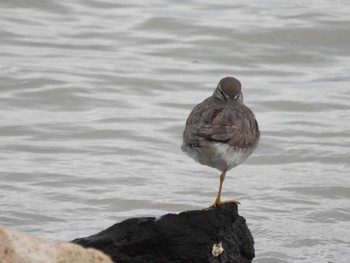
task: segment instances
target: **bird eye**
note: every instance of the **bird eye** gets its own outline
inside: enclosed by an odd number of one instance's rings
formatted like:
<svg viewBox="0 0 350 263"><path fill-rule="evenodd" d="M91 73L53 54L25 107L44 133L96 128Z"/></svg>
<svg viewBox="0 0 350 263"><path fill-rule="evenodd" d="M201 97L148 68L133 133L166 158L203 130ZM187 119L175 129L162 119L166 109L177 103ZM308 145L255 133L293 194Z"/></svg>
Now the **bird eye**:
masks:
<svg viewBox="0 0 350 263"><path fill-rule="evenodd" d="M226 97L225 93L221 90L220 89L221 94L225 99Z"/></svg>
<svg viewBox="0 0 350 263"><path fill-rule="evenodd" d="M240 93L238 94L233 98L236 100L240 99L241 95L240 97Z"/></svg>

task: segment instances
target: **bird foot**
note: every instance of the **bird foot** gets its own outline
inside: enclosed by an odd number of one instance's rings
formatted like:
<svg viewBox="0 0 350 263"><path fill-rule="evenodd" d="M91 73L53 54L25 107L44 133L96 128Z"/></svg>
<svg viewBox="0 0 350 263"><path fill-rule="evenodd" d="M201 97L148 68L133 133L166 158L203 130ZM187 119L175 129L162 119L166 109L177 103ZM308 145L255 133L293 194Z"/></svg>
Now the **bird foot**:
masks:
<svg viewBox="0 0 350 263"><path fill-rule="evenodd" d="M231 200L223 201L217 200L208 208L215 208L221 205L229 204L230 203L234 203L238 205L240 205L240 202L236 200Z"/></svg>

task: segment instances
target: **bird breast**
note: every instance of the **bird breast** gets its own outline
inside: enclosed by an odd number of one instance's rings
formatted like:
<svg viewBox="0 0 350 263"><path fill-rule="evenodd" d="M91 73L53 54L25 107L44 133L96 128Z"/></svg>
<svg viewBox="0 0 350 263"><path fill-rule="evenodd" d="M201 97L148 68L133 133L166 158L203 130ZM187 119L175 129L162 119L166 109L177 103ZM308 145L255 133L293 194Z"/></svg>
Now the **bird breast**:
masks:
<svg viewBox="0 0 350 263"><path fill-rule="evenodd" d="M199 147L187 145L183 145L182 149L193 159L203 165L206 165L218 169L219 171L228 170L232 169L240 164L251 155L254 150L254 147L244 148L232 147L227 144L223 143L213 143L206 146Z"/></svg>

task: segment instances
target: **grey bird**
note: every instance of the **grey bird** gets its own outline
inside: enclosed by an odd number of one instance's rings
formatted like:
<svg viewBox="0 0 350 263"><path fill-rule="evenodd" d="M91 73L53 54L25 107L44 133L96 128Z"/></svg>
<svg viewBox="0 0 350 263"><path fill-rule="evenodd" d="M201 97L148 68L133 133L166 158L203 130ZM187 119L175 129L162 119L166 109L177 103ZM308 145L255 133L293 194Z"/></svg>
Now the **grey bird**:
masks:
<svg viewBox="0 0 350 263"><path fill-rule="evenodd" d="M249 157L257 147L259 141L260 135L258 124L253 113L248 107L243 104L243 97L240 81L232 77L226 77L220 80L212 96L195 106L187 118L185 129L183 133L183 143L181 149L197 162L217 169L221 172L219 190L216 198L211 207L216 207L223 204L230 203L235 203L240 204L237 200L221 201L221 197L222 187L225 177L227 171L239 165Z"/></svg>

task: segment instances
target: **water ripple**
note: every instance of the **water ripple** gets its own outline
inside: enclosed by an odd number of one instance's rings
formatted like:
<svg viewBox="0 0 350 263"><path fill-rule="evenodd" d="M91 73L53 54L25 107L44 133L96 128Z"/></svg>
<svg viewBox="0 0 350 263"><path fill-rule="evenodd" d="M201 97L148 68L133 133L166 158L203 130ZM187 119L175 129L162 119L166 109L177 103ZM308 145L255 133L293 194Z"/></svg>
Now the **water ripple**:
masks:
<svg viewBox="0 0 350 263"><path fill-rule="evenodd" d="M121 4L111 0L63 1L35 1L5 0L0 3L1 18L0 87L1 120L0 139L0 190L1 224L53 240L68 240L96 232L118 221L135 216L158 216L165 213L207 207L215 198L220 172L197 164L185 156L180 149L182 133L187 115L195 104L210 96L222 76L233 75L241 80L246 103L256 114L262 133L260 145L252 157L243 164L228 173L223 192L225 198L235 197L241 201L240 212L245 217L255 238L257 262L347 262L349 233L350 226L349 201L350 183L348 174L350 161L349 50L350 41L349 16L346 1L291 1L272 0L268 9L265 2L206 2L194 0L185 3L154 0L146 2L132 1Z"/></svg>

